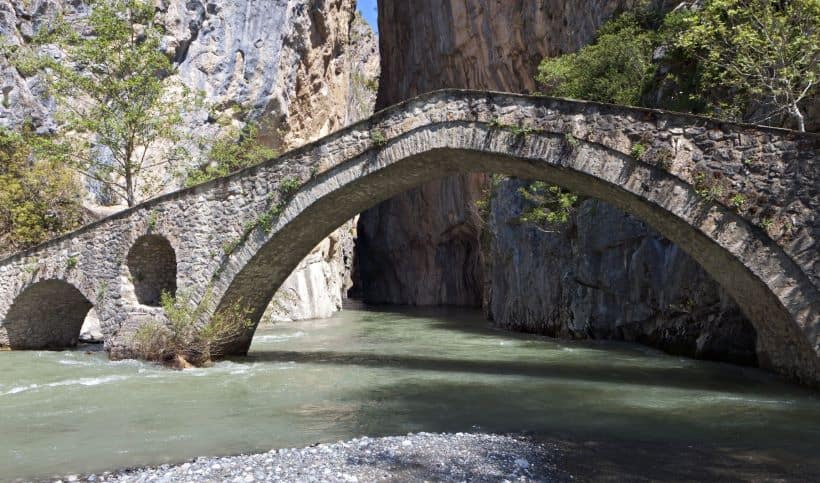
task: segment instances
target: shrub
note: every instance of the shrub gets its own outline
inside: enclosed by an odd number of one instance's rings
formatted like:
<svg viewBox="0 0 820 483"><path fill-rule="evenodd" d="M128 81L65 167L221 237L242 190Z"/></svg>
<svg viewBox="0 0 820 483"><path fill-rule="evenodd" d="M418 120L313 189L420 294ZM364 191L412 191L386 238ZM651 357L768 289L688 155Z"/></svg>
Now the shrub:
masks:
<svg viewBox="0 0 820 483"><path fill-rule="evenodd" d="M162 294L161 301L168 323L150 322L142 325L134 334L134 348L138 357L172 367L183 368L189 365L198 366L208 365L214 360L225 356L224 348L245 334L252 326L248 310L238 302L220 310L205 324L200 323L212 299L212 291L209 287L200 303L194 304L189 293L181 293L175 297L166 292Z"/></svg>
<svg viewBox="0 0 820 483"><path fill-rule="evenodd" d="M226 176L232 173L276 157L276 151L263 145L259 142L259 126L250 122L241 130L229 129L216 140L210 150L206 163L188 172L185 184L189 187L206 182L213 179Z"/></svg>
<svg viewBox="0 0 820 483"><path fill-rule="evenodd" d="M541 181L535 181L524 187L519 188L518 192L530 206L517 218L520 222L532 225L546 232L555 232L555 226L567 223L580 202L579 196L556 185L550 185Z"/></svg>
<svg viewBox="0 0 820 483"><path fill-rule="evenodd" d="M279 191L281 195L284 199L289 199L298 191L302 184L301 180L297 177L290 177L282 180L279 186Z"/></svg>
<svg viewBox="0 0 820 483"><path fill-rule="evenodd" d="M379 147L383 146L387 144L387 139L384 133L380 130L375 129L370 132L370 137L372 142L374 146Z"/></svg>
<svg viewBox="0 0 820 483"><path fill-rule="evenodd" d="M577 52L550 59L545 59L539 66L536 80L541 83L548 94L563 97L584 99L628 105L638 105L644 89L651 78L654 67L652 63L652 53L656 42L654 33L643 28L635 14L628 12L615 19L608 22L601 28L595 42L583 48Z"/></svg>

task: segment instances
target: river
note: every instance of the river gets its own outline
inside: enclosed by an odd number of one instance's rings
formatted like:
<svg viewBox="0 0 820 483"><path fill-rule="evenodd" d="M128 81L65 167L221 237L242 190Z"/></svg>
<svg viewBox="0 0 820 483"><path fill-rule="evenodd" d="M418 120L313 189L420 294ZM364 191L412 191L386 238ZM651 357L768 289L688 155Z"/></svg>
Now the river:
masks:
<svg viewBox="0 0 820 483"><path fill-rule="evenodd" d="M344 440L363 435L375 436L424 431L528 432L535 437L559 441L567 452L565 464L577 473L590 475L604 468L621 476L648 472L659 477L688 474L697 479L724 474L820 476L820 398L817 393L784 382L773 375L758 370L670 356L642 346L614 343L569 342L493 330L479 312L460 310L405 310L391 312L351 310L326 320L279 324L259 328L248 357L219 363L213 368L173 371L134 361L110 362L100 350L0 353L0 480L36 478L180 461L200 455L226 455Z"/></svg>

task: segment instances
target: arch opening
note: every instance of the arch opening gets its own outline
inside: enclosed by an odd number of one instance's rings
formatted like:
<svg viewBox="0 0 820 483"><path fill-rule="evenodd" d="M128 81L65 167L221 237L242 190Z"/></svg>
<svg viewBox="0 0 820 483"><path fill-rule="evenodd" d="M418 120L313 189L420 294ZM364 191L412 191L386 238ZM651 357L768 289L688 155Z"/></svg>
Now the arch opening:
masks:
<svg viewBox="0 0 820 483"><path fill-rule="evenodd" d="M57 350L76 346L79 340L81 329L87 315L93 306L89 300L76 288L66 281L53 279L39 282L25 289L15 300L10 308L3 325L8 347L17 350ZM0 333L0 343L2 343L2 333Z"/></svg>
<svg viewBox="0 0 820 483"><path fill-rule="evenodd" d="M142 305L159 307L163 292L176 295L177 283L177 264L176 253L168 240L160 235L145 235L136 240L129 253L127 259L127 266L137 300Z"/></svg>

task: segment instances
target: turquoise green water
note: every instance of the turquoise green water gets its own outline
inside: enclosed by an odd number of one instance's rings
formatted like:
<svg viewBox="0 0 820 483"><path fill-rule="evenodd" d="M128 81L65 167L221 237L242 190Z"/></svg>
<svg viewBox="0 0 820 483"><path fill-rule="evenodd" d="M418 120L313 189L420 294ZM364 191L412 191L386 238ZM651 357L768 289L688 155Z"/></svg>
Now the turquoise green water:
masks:
<svg viewBox="0 0 820 483"><path fill-rule="evenodd" d="M258 330L249 358L219 363L213 368L174 372L135 361L109 362L103 353L78 352L0 352L0 479L37 478L183 460L200 455L225 455L354 438L422 431L530 431L539 436L577 439L614 437L652 444L713 445L750 450L773 457L816 458L820 444L820 399L816 393L781 382L775 377L753 369L689 360L626 344L564 342L491 330L480 313L442 310L395 313L348 311L326 320L278 325Z"/></svg>

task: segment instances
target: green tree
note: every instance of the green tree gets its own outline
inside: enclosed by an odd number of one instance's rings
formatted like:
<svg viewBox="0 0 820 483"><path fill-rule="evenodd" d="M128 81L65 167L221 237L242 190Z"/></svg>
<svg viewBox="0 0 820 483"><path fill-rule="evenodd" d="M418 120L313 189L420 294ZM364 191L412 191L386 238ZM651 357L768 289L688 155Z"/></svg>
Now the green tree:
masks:
<svg viewBox="0 0 820 483"><path fill-rule="evenodd" d="M643 27L639 15L634 12L627 12L603 25L595 41L577 52L554 58L544 59L539 66L536 79L550 95L626 105L639 105L642 93L650 80L655 67L652 62L652 54L657 42L657 34Z"/></svg>
<svg viewBox="0 0 820 483"><path fill-rule="evenodd" d="M29 135L0 129L0 246L4 247L0 255L32 246L77 227L82 223L84 217L80 197L80 190L73 173L60 163L49 160L34 160L31 154Z"/></svg>
<svg viewBox="0 0 820 483"><path fill-rule="evenodd" d="M677 38L677 45L698 59L702 72L703 87L707 92L716 89L726 94L727 101L718 102L728 115L754 122L764 122L787 115L794 119L799 130L805 131L804 105L814 100L820 69L817 62L820 55L820 0L707 0L701 9L693 9L683 18L681 34Z"/></svg>
<svg viewBox="0 0 820 483"><path fill-rule="evenodd" d="M40 29L31 48L19 47L10 54L16 64L30 70L35 68L42 73L50 92L58 102L58 120L62 126L58 135L39 143L38 150L43 155L72 167L84 175L103 184L130 207L138 203L138 194L149 196L158 189L162 179L155 175L162 164L169 167L185 158L186 152L178 147L182 136L177 128L182 122L182 101L189 99L190 92L182 86L175 86L164 80L175 71L172 63L160 47L163 30L155 21L154 2L146 0L94 0L85 28L91 35L80 35L77 27L67 24L61 17ZM47 44L57 44L66 55L61 59L37 53L34 49Z"/></svg>
<svg viewBox="0 0 820 483"><path fill-rule="evenodd" d="M259 135L259 127L253 123L249 123L242 129L228 129L214 142L208 154L206 162L202 165L187 172L185 184L189 187L217 178L225 176L242 169L276 157L276 151L261 144L258 139Z"/></svg>

